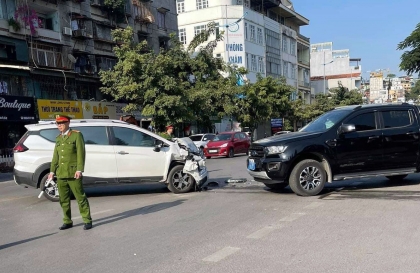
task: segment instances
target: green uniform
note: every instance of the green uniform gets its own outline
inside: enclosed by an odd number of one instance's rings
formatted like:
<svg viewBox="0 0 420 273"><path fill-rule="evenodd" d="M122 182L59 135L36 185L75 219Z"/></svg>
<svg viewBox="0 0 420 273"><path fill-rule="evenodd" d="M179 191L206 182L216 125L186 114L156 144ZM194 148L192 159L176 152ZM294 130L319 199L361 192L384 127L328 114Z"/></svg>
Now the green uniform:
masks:
<svg viewBox="0 0 420 273"><path fill-rule="evenodd" d="M160 136L168 140L172 140L173 137L172 136L165 132L163 133L161 133Z"/></svg>
<svg viewBox="0 0 420 273"><path fill-rule="evenodd" d="M80 213L85 223L90 223L92 222L89 203L83 188L82 179L76 179L74 178L76 171L84 172L85 158L85 145L83 136L79 131L75 131L70 129L67 135L61 135L57 136L50 171L54 173L57 177L57 182L60 204L63 210L64 217L63 220L64 224L72 224L70 198L72 192L78 203Z"/></svg>

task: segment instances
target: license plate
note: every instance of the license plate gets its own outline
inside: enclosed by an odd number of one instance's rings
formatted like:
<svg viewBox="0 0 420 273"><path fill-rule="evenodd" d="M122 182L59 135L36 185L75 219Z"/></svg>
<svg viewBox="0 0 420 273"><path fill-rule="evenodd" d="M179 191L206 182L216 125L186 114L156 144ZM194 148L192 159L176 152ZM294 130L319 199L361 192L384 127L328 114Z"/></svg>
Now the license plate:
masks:
<svg viewBox="0 0 420 273"><path fill-rule="evenodd" d="M248 164L248 169L252 171L256 169L256 165L254 159L249 159Z"/></svg>
<svg viewBox="0 0 420 273"><path fill-rule="evenodd" d="M209 150L209 153L217 153L217 150Z"/></svg>

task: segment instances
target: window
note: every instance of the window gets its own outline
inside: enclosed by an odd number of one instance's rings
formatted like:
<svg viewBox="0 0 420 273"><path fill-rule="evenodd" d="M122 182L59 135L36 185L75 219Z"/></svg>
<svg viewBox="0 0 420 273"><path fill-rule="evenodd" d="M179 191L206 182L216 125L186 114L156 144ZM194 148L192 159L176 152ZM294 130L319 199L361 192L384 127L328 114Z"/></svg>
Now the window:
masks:
<svg viewBox="0 0 420 273"><path fill-rule="evenodd" d="M201 26L196 26L194 27L194 31L195 35L196 35L204 31L205 29L206 31L206 25L199 25Z"/></svg>
<svg viewBox="0 0 420 273"><path fill-rule="evenodd" d="M372 112L368 113L367 113L359 115L353 118L346 122L346 124L351 124L355 125L356 131L361 131L374 130L376 129L375 114Z"/></svg>
<svg viewBox="0 0 420 273"><path fill-rule="evenodd" d="M257 28L257 43L259 44L263 44L263 35L262 30L261 28Z"/></svg>
<svg viewBox="0 0 420 273"><path fill-rule="evenodd" d="M115 145L122 146L145 147L154 147L155 139L151 136L142 132L135 130L127 128L117 127L113 127L113 129L115 140Z"/></svg>
<svg viewBox="0 0 420 273"><path fill-rule="evenodd" d="M246 65L247 70L250 70L249 53L246 53L245 59Z"/></svg>
<svg viewBox="0 0 420 273"><path fill-rule="evenodd" d="M294 56L296 55L296 40L292 39L290 39L290 54Z"/></svg>
<svg viewBox="0 0 420 273"><path fill-rule="evenodd" d="M204 134L203 141L212 140L214 139L215 135L209 134L205 135Z"/></svg>
<svg viewBox="0 0 420 273"><path fill-rule="evenodd" d="M253 71L257 71L257 65L256 56L252 54L251 55L251 69L249 70Z"/></svg>
<svg viewBox="0 0 420 273"><path fill-rule="evenodd" d="M283 61L283 76L287 78L289 78L288 69L288 63L287 61Z"/></svg>
<svg viewBox="0 0 420 273"><path fill-rule="evenodd" d="M295 64L291 64L291 79L296 79L296 66Z"/></svg>
<svg viewBox="0 0 420 273"><path fill-rule="evenodd" d="M208 0L196 0L196 7L197 11L199 9L207 8L208 6Z"/></svg>
<svg viewBox="0 0 420 273"><path fill-rule="evenodd" d="M59 134L59 131L56 129L45 129L40 131L40 136L52 142L55 142L56 138Z"/></svg>
<svg viewBox="0 0 420 273"><path fill-rule="evenodd" d="M244 29L245 35L245 39L248 40L248 23L245 22L245 31Z"/></svg>
<svg viewBox="0 0 420 273"><path fill-rule="evenodd" d="M253 42L255 42L256 35L255 31L255 27L254 25L250 25L250 40Z"/></svg>
<svg viewBox="0 0 420 273"><path fill-rule="evenodd" d="M157 24L159 28L161 28L166 29L165 22L165 13L163 13L159 11L157 13Z"/></svg>
<svg viewBox="0 0 420 273"><path fill-rule="evenodd" d="M181 13L185 12L185 5L184 0L178 0L176 1L177 5L177 12L178 14Z"/></svg>
<svg viewBox="0 0 420 273"><path fill-rule="evenodd" d="M186 30L184 27L183 29L179 29L179 39L182 44L186 44L187 43L186 40Z"/></svg>
<svg viewBox="0 0 420 273"><path fill-rule="evenodd" d="M402 127L410 125L412 123L411 120L410 113L406 110L400 110L396 111L386 111L382 112L384 123L384 128L389 128Z"/></svg>
<svg viewBox="0 0 420 273"><path fill-rule="evenodd" d="M282 36L282 48L284 52L288 52L288 38L286 36Z"/></svg>
<svg viewBox="0 0 420 273"><path fill-rule="evenodd" d="M80 131L82 133L86 145L109 145L108 137L107 134L106 127L102 126L98 126L96 127L72 127L76 130Z"/></svg>
<svg viewBox="0 0 420 273"><path fill-rule="evenodd" d="M263 57L258 57L258 72L260 73L264 73L264 66Z"/></svg>

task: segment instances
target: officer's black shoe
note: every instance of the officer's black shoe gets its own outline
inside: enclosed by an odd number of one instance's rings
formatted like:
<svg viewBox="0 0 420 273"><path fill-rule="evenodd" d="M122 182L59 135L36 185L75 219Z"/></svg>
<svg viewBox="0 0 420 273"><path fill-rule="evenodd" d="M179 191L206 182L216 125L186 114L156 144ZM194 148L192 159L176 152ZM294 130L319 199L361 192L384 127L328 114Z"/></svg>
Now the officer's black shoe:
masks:
<svg viewBox="0 0 420 273"><path fill-rule="evenodd" d="M92 223L85 223L83 228L84 230L88 230L92 228Z"/></svg>
<svg viewBox="0 0 420 273"><path fill-rule="evenodd" d="M64 224L60 227L58 228L61 230L63 230L68 229L73 227L73 224Z"/></svg>

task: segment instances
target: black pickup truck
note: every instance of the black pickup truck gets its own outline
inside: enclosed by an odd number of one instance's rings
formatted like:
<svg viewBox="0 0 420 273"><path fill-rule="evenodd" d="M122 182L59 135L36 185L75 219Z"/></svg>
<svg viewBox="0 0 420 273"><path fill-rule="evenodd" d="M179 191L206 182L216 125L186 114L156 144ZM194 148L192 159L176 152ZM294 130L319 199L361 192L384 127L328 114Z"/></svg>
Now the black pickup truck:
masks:
<svg viewBox="0 0 420 273"><path fill-rule="evenodd" d="M419 164L420 142L420 120L419 109L415 105L403 104L376 104L339 107L322 115L304 127L300 131L271 137L259 140L253 143L250 148L247 163L248 172L256 181L261 182L271 189L282 189L288 185L297 194L303 196L312 196L320 193L326 182L354 178L384 176L391 180L403 180L408 174L418 172L420 168Z"/></svg>

